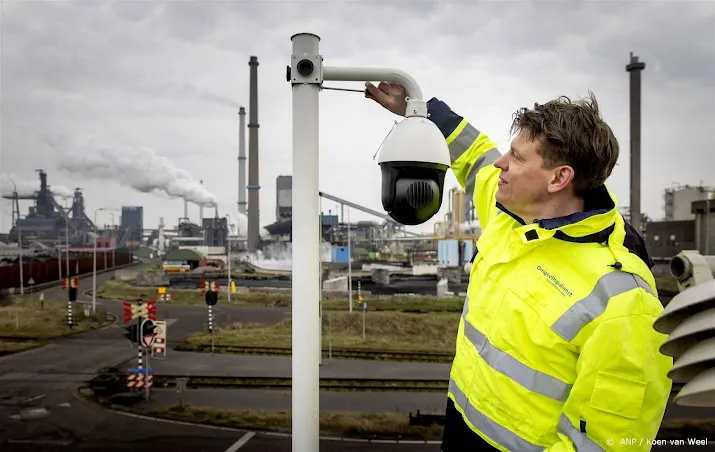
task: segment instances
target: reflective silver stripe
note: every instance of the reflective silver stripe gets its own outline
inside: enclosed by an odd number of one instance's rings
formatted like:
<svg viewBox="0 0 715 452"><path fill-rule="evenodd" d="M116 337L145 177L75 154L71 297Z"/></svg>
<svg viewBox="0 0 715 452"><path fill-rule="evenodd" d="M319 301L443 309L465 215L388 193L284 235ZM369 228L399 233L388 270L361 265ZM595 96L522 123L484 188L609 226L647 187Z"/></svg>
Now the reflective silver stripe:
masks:
<svg viewBox="0 0 715 452"><path fill-rule="evenodd" d="M509 430L490 419L476 409L467 399L466 395L458 386L454 380L450 378L449 385L449 392L453 394L455 400L455 404L463 410L465 416L471 424L493 441L511 451L530 452L532 451L537 452L545 451L546 447L533 444L526 441Z"/></svg>
<svg viewBox="0 0 715 452"><path fill-rule="evenodd" d="M465 318L468 311L468 297L463 311L464 327L464 334L475 347L477 352L490 367L508 377L528 390L564 403L568 399L572 386L554 377L531 368L521 362L507 353L500 350L488 341L486 337Z"/></svg>
<svg viewBox="0 0 715 452"><path fill-rule="evenodd" d="M494 163L501 155L499 151L495 148L493 148L482 154L474 163L470 170L465 182L465 191L470 200L474 194L477 173L483 168Z"/></svg>
<svg viewBox="0 0 715 452"><path fill-rule="evenodd" d="M563 338L568 341L572 341L585 326L604 312L610 299L618 295L640 287L655 295L653 291L643 279L636 275L620 271L613 271L601 277L589 295L578 301L552 325L552 329Z"/></svg>
<svg viewBox="0 0 715 452"><path fill-rule="evenodd" d="M460 132L458 135L448 146L452 163L456 160L472 145L481 132L471 125L468 122L465 127Z"/></svg>
<svg viewBox="0 0 715 452"><path fill-rule="evenodd" d="M586 435L574 427L566 416L562 414L559 421L558 428L558 432L566 436L574 443L574 447L577 452L603 452L604 450L590 439Z"/></svg>

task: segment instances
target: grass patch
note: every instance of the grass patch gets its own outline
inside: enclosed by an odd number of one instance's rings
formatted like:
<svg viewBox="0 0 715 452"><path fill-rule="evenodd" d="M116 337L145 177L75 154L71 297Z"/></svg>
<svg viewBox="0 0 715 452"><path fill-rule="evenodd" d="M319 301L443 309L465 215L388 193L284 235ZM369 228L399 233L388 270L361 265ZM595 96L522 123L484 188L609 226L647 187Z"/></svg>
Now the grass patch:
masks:
<svg viewBox="0 0 715 452"><path fill-rule="evenodd" d="M331 331L328 337L328 318L324 315L322 343L326 350L330 339L333 347L342 348L393 351L454 352L460 313L434 313L418 315L398 312L366 312L366 341L362 343L362 312L332 312L331 317ZM274 325L238 323L214 332L214 345L282 347L290 347L292 343L292 324L290 318ZM210 344L212 336L208 333L203 332L191 335L187 340L187 346Z"/></svg>
<svg viewBox="0 0 715 452"><path fill-rule="evenodd" d="M461 297L453 297L439 298L435 296L385 296L372 295L364 297L370 311L435 312L461 312L465 300ZM225 290L219 293L219 305L251 306L262 307L291 307L291 293L287 291L277 291L252 289L247 293L240 293L232 294L230 304ZM141 287L118 281L106 281L97 288L98 296L109 299L127 301L135 300L143 296L145 300L157 298L157 287ZM173 304L205 305L205 299L200 290L166 288L168 292L173 294ZM349 306L349 301L346 295L323 293L323 310L347 310ZM359 307L357 296L353 295L353 302L354 310Z"/></svg>
<svg viewBox="0 0 715 452"><path fill-rule="evenodd" d="M73 307L73 316L74 326L71 330L67 324L67 302L48 300L41 301L37 299L37 294L32 295L15 296L10 299L9 304L0 307L0 336L17 338L48 339L64 336L85 331L99 326L106 320L106 312L98 310L96 314L84 317L81 306L75 303ZM18 347L20 346L9 341L2 341L2 347ZM32 345L24 341L28 348Z"/></svg>
<svg viewBox="0 0 715 452"><path fill-rule="evenodd" d="M330 413L320 413L320 435L342 437L423 440L440 440L442 432L442 425L424 426L410 426L408 414L393 412L373 413L332 412ZM290 433L291 429L291 413L287 411L247 410L223 410L199 407L177 405L164 409L150 411L150 415L179 421L199 423L243 429Z"/></svg>

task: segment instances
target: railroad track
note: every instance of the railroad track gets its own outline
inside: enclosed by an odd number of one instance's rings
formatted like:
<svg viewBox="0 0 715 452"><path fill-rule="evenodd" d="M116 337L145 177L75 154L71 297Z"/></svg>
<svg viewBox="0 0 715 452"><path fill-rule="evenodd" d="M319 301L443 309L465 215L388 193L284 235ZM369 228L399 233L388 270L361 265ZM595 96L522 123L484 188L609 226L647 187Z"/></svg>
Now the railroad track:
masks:
<svg viewBox="0 0 715 452"><path fill-rule="evenodd" d="M179 378L187 378L186 387L194 389L205 388L238 389L267 390L292 390L292 378L262 377L231 377L207 376L155 375L153 383L155 388L171 388L175 387ZM419 380L397 379L320 379L320 390L333 391L379 391L402 392L446 392L448 380ZM97 387L106 387L112 385L119 385L124 386L126 381L126 374L120 373L105 373L99 375L92 380L90 386Z"/></svg>
<svg viewBox="0 0 715 452"><path fill-rule="evenodd" d="M454 354L443 352L411 351L381 350L332 348L331 354L333 358L399 361L426 362L451 363L454 358ZM287 347L271 347L249 346L221 345L214 345L214 352L221 353L256 355L285 356L290 356L292 352L291 348ZM193 344L191 345L182 345L176 349L180 351L188 351L211 352L211 344ZM323 353L328 355L329 351L324 349Z"/></svg>
<svg viewBox="0 0 715 452"><path fill-rule="evenodd" d="M192 389L280 390L289 392L292 388L292 379L288 377L233 377L211 376L155 375L153 383L155 388L175 388L180 378L186 379L186 387ZM445 393L448 388L448 380L378 379L324 379L320 378L320 390L328 391L423 392L432 392ZM126 374L118 372L104 372L94 377L90 382L89 386L95 390L108 390L113 393L125 390L126 380ZM671 396L675 396L682 388L684 384L673 384L671 391Z"/></svg>

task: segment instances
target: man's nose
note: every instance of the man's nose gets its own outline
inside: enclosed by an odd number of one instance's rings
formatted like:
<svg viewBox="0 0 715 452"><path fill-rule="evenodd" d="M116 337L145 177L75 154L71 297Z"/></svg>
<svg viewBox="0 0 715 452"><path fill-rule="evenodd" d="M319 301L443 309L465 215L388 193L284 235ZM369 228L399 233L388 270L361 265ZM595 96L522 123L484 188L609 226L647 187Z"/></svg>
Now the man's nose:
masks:
<svg viewBox="0 0 715 452"><path fill-rule="evenodd" d="M493 164L494 166L502 170L502 171L506 170L507 166L506 160L504 155L501 155Z"/></svg>

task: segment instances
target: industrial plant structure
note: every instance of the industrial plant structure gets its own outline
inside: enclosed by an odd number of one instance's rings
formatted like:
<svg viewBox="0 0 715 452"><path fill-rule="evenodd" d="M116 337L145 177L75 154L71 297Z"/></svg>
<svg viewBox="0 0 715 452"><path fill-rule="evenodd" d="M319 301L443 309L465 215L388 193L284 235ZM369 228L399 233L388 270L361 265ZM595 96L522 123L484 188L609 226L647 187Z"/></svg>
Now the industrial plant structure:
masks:
<svg viewBox="0 0 715 452"><path fill-rule="evenodd" d="M10 195L3 196L3 198L12 200L12 226L8 238L10 242L19 243L21 238L21 246L26 247L32 242L39 243L49 247L56 247L60 244L69 243L70 246L82 246L90 242L91 238L89 234L94 229L94 225L85 212L83 195L80 188L75 189L71 207L67 209L63 208L56 200L47 181L47 174L43 169L37 170L40 180L40 189L31 194L20 194L15 191ZM27 214L22 218L19 204L19 200L34 200L34 205L30 207Z"/></svg>
<svg viewBox="0 0 715 452"><path fill-rule="evenodd" d="M337 203L339 211L334 212L330 209L320 214L321 240L331 248L330 261L335 263L346 262L350 259L355 262L367 262L406 265L417 261L421 262L428 261L450 267L460 267L471 258L474 243L481 233L478 223L474 221L474 209L461 188L452 188L447 199L449 211L441 221L436 223L434 234L422 235L408 231L387 214L324 192L319 193L321 198ZM276 199L275 222L265 227L271 236L261 242L265 257L279 256L289 250L292 239L292 175L279 175L276 180ZM382 221L365 221L349 222L345 215L345 207L369 214Z"/></svg>

